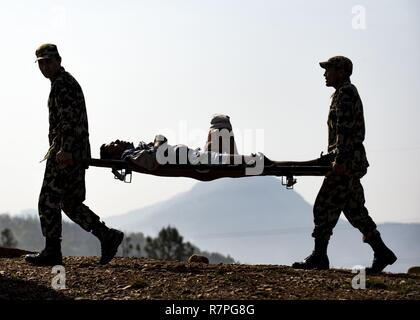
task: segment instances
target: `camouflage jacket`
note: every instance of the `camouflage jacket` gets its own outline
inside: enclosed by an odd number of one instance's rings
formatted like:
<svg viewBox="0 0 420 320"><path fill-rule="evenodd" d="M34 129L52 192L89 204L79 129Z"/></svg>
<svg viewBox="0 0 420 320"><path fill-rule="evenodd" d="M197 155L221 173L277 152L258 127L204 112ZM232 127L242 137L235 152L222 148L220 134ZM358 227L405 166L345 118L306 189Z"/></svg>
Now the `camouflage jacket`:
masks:
<svg viewBox="0 0 420 320"><path fill-rule="evenodd" d="M88 123L87 115L84 97L82 90L80 86L73 76L61 68L57 76L51 82L51 89L48 102L49 114L49 139L51 155L61 150L72 153L74 161L79 161L83 159L87 159L91 157L89 138Z"/></svg>
<svg viewBox="0 0 420 320"><path fill-rule="evenodd" d="M363 110L363 105L357 90L355 86L349 82L345 82L341 87L337 89L333 95L328 118L328 152L334 152L336 163L345 165L349 174L364 176L369 165L363 143L365 136L365 126Z"/></svg>

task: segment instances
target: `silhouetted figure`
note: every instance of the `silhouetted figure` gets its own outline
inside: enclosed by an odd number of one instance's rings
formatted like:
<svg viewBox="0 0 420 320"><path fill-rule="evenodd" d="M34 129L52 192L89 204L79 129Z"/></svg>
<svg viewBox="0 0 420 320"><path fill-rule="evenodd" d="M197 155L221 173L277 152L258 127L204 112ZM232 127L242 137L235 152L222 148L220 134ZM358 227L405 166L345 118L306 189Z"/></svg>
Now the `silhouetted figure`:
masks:
<svg viewBox="0 0 420 320"><path fill-rule="evenodd" d="M50 147L44 159L47 161L44 178L39 198L38 208L43 235L46 239L45 249L37 254L26 256L26 261L35 265L62 265L61 241L62 231L61 209L71 219L85 230L94 234L101 241L101 255L100 264L106 264L114 257L123 239L123 233L117 230L110 229L101 221L99 217L84 204L86 191L85 186L85 167L82 162L91 157L89 140L88 121L83 93L79 84L61 65L61 58L55 44L44 44L36 50L36 60L43 75L51 81L51 89L48 101L49 117L49 143Z"/></svg>
<svg viewBox="0 0 420 320"><path fill-rule="evenodd" d="M327 248L330 237L342 211L349 222L363 234L363 240L371 246L374 252L373 265L365 270L369 273L381 272L385 267L394 263L397 259L393 252L384 244L374 222L366 209L364 193L360 180L366 173L369 165L363 144L365 136L365 127L362 102L355 86L350 82L353 66L351 60L342 56L336 56L319 64L325 71L326 86L337 89L333 95L328 118L328 152L335 154L332 170L325 178L315 202L313 211L315 228L312 235L315 239L315 248L311 255L302 262L296 262L292 266L299 269L329 269L329 260L327 254Z"/></svg>

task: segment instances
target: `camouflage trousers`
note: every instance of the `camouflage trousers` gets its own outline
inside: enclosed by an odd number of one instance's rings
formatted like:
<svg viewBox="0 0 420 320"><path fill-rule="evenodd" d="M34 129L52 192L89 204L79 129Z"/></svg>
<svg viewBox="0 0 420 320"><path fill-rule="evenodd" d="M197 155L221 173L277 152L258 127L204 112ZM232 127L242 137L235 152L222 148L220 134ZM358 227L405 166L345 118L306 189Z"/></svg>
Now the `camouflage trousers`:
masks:
<svg viewBox="0 0 420 320"><path fill-rule="evenodd" d="M313 210L315 227L312 236L316 238L328 240L333 233L333 229L337 222L342 211L351 224L356 228L360 230L363 235L363 239L365 242L373 236L379 234L376 228L376 225L370 216L365 205L364 191L359 178L342 175L332 175L325 178L316 199Z"/></svg>
<svg viewBox="0 0 420 320"><path fill-rule="evenodd" d="M38 208L43 236L50 238L62 237L62 221L61 210L73 221L85 230L90 232L99 222L99 217L84 204L86 191L85 186L85 169L77 165L68 166L64 169L59 169L54 159L48 159L47 162L42 186L39 198Z"/></svg>

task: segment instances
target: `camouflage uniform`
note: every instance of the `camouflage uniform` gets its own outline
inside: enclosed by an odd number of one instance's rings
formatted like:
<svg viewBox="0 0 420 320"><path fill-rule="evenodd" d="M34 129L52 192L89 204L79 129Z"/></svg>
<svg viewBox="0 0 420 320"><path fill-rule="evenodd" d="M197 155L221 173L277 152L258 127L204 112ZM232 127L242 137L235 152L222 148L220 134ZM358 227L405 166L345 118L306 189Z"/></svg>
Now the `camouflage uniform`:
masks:
<svg viewBox="0 0 420 320"><path fill-rule="evenodd" d="M85 168L81 161L91 157L89 140L88 123L84 97L81 87L73 77L61 67L60 71L56 77L51 80L51 90L48 101L49 115L49 140L50 148L46 157L47 161L44 178L39 198L39 213L43 235L48 238L60 238L62 233L61 218L62 209L70 218L84 229L90 232L99 222L99 217L83 204L85 197ZM55 157L59 150L71 153L75 164L67 166L63 169L59 169Z"/></svg>
<svg viewBox="0 0 420 320"><path fill-rule="evenodd" d="M334 153L336 163L345 165L346 171L344 175L331 174L325 178L314 205L314 218L315 226L312 237L327 240L329 239L342 211L351 224L362 232L365 241L377 233L376 225L368 214L365 204L364 192L360 180L366 173L369 165L363 144L365 133L365 128L362 102L355 86L349 82L344 82L341 87L337 88L333 96L328 118L328 152Z"/></svg>
<svg viewBox="0 0 420 320"><path fill-rule="evenodd" d="M311 255L302 262L296 262L291 266L296 269L314 269L325 270L329 269L329 261L327 250L330 237L342 211L351 224L360 230L364 237L364 241L370 245L374 252L374 258L371 267L366 268L366 274L372 274L382 272L385 267L394 263L397 259L394 253L386 246L377 230L376 225L369 215L365 205L364 192L360 180L366 173L369 165L363 144L365 133L365 128L362 103L356 88L350 81L353 66L351 60L343 56L335 56L325 62L321 62L320 66L325 69L326 86L335 86L336 90L333 96L328 118L328 151L335 163L334 169L325 178L314 204L314 221L315 227L312 235L315 239L315 247Z"/></svg>

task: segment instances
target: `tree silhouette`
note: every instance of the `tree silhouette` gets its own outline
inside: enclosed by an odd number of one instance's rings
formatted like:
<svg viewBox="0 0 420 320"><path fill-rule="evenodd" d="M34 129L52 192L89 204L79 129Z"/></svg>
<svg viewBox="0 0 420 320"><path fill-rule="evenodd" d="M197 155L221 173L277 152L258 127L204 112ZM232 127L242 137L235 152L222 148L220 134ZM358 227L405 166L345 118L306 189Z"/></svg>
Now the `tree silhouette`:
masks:
<svg viewBox="0 0 420 320"><path fill-rule="evenodd" d="M13 248L17 247L18 242L16 240L11 230L7 228L6 228L1 232L0 237L1 242L0 243L2 247Z"/></svg>
<svg viewBox="0 0 420 320"><path fill-rule="evenodd" d="M121 245L121 256L124 257L141 257L141 253L142 251L140 243L135 243L139 240L134 237L136 236L132 234L132 236L126 236L123 241Z"/></svg>
<svg viewBox="0 0 420 320"><path fill-rule="evenodd" d="M130 254L133 248L133 246L131 242L132 238L128 236L124 238L122 245L122 255L123 257L127 257L131 255Z"/></svg>
<svg viewBox="0 0 420 320"><path fill-rule="evenodd" d="M146 238L146 244L144 249L148 256L149 257L154 259L171 260L186 260L190 255L194 253L194 247L188 242L184 243L183 238L179 233L177 229L169 226L160 231L157 238L153 238L149 237Z"/></svg>
<svg viewBox="0 0 420 320"><path fill-rule="evenodd" d="M135 255L139 257L141 256L141 250L142 252L140 244L136 244L135 249L137 253Z"/></svg>

